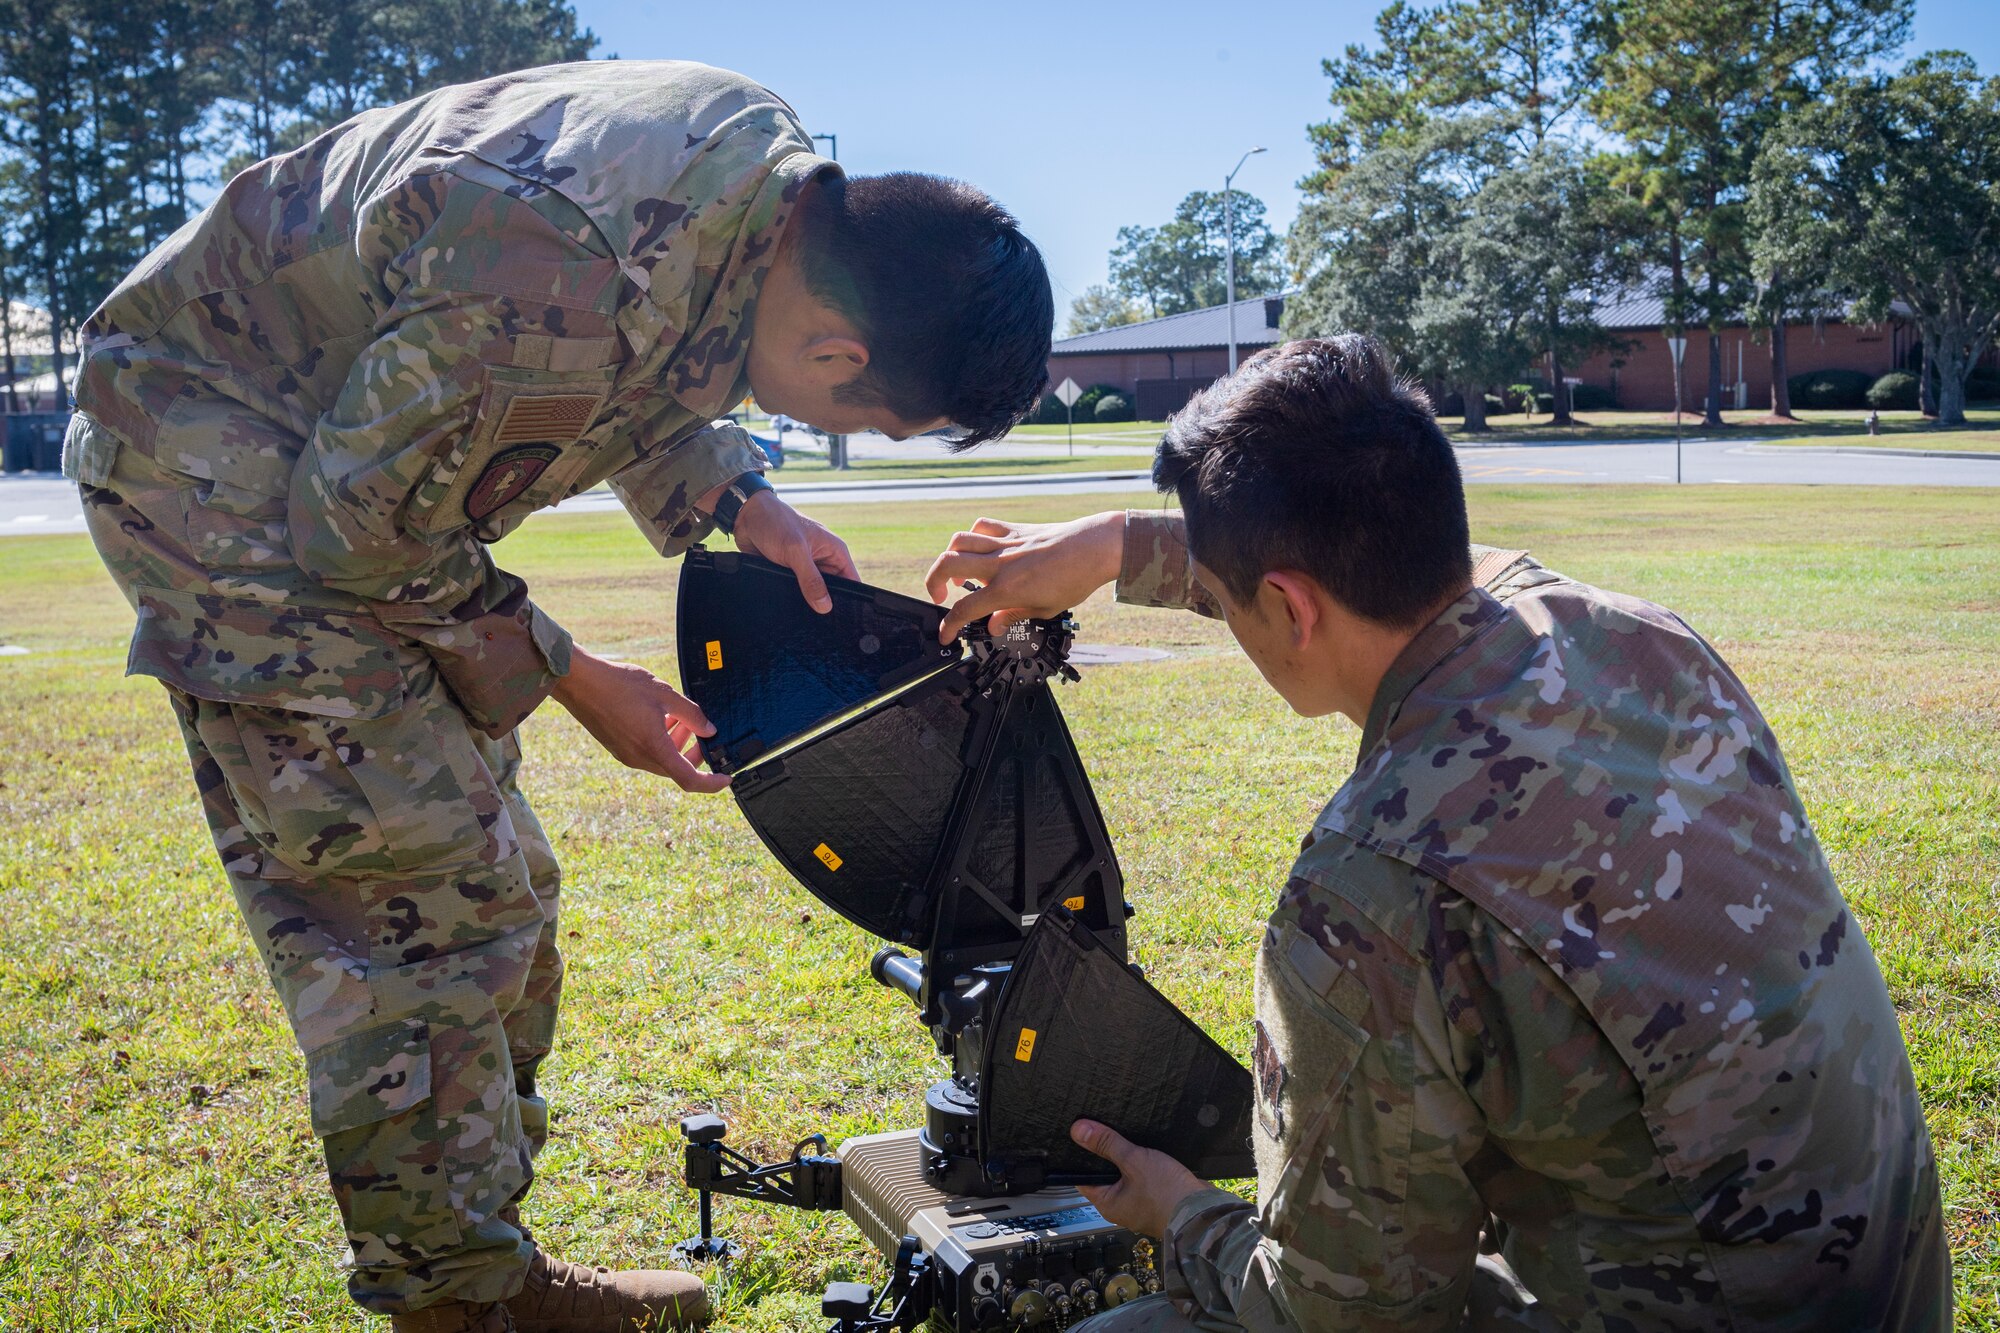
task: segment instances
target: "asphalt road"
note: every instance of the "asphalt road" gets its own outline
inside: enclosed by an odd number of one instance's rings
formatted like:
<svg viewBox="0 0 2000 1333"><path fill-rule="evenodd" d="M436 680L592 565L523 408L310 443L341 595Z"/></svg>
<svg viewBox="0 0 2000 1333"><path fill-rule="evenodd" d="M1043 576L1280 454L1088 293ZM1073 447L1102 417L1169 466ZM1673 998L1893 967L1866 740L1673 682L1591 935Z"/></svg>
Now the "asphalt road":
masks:
<svg viewBox="0 0 2000 1333"><path fill-rule="evenodd" d="M1722 441L1694 441L1682 449L1682 480L1689 484L1908 485L2000 487L2000 461L1991 458L1872 454ZM1459 448L1462 473L1471 484L1672 483L1675 451L1671 443L1484 445ZM781 471L773 477L782 493L796 503L813 505L919 499L972 502L975 506L1019 496L1151 491L1143 471L1109 471L1042 478L1024 475L921 482L814 481L787 484ZM0 476L0 536L83 531L83 518L73 486L50 473ZM617 507L612 495L602 489L564 503L555 513L594 512ZM914 441L897 446L883 440L886 457L925 457L936 446ZM1032 445L1003 444L997 453L1048 456L1052 451L1040 441Z"/></svg>

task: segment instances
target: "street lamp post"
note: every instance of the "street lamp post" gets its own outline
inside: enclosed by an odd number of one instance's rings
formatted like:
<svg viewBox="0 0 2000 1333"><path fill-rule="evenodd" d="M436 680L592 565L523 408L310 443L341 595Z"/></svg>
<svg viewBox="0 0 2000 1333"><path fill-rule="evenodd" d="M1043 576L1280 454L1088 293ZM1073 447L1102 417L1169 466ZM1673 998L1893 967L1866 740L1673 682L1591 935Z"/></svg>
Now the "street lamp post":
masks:
<svg viewBox="0 0 2000 1333"><path fill-rule="evenodd" d="M1235 309L1235 258L1233 224L1233 178L1241 169L1249 156L1265 152L1262 146L1249 149L1225 178L1226 292L1226 317L1228 324L1228 369L1232 373L1236 370L1238 360Z"/></svg>
<svg viewBox="0 0 2000 1333"><path fill-rule="evenodd" d="M828 460L830 468L836 470L848 470L847 446L847 437L843 434L828 434ZM829 143L829 158L837 163L838 159L837 144L837 134L812 134L811 139L816 142L823 140Z"/></svg>

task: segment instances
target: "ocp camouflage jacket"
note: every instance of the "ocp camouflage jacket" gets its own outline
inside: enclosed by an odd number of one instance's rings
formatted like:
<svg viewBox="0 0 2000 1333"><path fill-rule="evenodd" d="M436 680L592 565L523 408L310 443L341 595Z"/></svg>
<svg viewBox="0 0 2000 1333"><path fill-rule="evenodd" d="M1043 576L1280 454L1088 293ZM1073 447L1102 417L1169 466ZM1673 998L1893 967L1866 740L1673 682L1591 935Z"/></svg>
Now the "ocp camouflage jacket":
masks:
<svg viewBox="0 0 2000 1333"><path fill-rule="evenodd" d="M1519 562L1486 559L1486 578L1414 638L1382 680L1362 736L1358 766L1315 823L1270 920L1256 968L1257 1210L1221 1190L1187 1200L1167 1236L1167 1288L1181 1303L1259 1329L1456 1328L1483 1296L1474 1275L1485 1227L1535 1303L1508 1316L1526 1327L1598 1330L1947 1330L1952 1297L1936 1167L1896 1015L1875 960L1831 876L1769 726L1718 654L1671 612ZM1129 518L1123 599L1167 605L1194 601L1175 515Z"/></svg>
<svg viewBox="0 0 2000 1333"><path fill-rule="evenodd" d="M90 320L65 471L81 483L98 547L139 613L129 667L202 697L338 715L376 716L401 706L408 673L433 662L475 723L498 735L532 710L567 666L570 641L485 549L531 512L608 480L656 548L673 555L707 530L694 498L765 460L743 432L709 424L745 395L744 358L758 292L802 184L831 166L780 99L740 76L690 63L619 61L556 66L451 88L353 119L291 153L250 167L125 280Z"/></svg>

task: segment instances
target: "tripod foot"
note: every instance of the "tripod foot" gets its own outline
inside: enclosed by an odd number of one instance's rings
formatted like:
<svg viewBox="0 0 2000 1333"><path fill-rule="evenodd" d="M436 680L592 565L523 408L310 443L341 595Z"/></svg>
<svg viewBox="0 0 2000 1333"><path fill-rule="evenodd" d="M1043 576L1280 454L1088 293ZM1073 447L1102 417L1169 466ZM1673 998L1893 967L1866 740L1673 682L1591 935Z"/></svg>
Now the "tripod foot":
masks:
<svg viewBox="0 0 2000 1333"><path fill-rule="evenodd" d="M737 1242L713 1236L698 1236L677 1243L673 1248L673 1253L678 1260L693 1263L733 1259L742 1249Z"/></svg>

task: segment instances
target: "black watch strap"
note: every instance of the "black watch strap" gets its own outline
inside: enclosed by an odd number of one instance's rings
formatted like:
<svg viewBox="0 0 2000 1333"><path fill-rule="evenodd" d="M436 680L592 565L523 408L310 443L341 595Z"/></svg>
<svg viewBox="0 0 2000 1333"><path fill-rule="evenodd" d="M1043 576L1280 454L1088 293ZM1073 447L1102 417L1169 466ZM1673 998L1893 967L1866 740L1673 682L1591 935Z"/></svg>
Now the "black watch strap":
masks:
<svg viewBox="0 0 2000 1333"><path fill-rule="evenodd" d="M741 474L729 483L717 501L713 516L718 527L726 534L733 534L737 520L743 507L752 496L762 491L770 491L776 489L758 472L753 471Z"/></svg>

